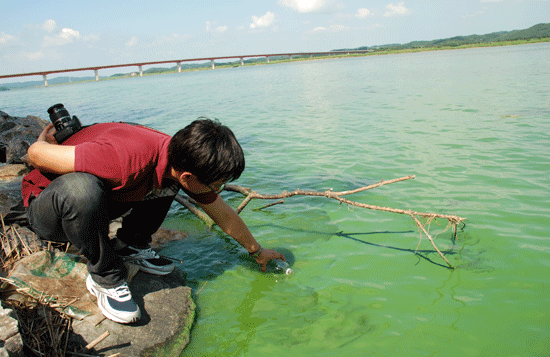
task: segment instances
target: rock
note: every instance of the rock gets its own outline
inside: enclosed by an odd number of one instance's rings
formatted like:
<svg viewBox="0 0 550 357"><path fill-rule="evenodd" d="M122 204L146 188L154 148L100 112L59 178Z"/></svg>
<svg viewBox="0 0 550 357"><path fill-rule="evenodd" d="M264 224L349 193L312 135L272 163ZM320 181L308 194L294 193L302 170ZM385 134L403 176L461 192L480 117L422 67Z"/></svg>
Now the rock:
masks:
<svg viewBox="0 0 550 357"><path fill-rule="evenodd" d="M6 165L0 166L0 180L1 180L5 181L19 179L18 178L27 174L31 170L24 164L10 164Z"/></svg>
<svg viewBox="0 0 550 357"><path fill-rule="evenodd" d="M0 110L0 162L5 163L13 163L20 164L24 163L21 159L26 153L29 146L34 143L41 132L48 122L38 117L29 115L25 118L19 117L13 117Z"/></svg>
<svg viewBox="0 0 550 357"><path fill-rule="evenodd" d="M140 272L132 279L129 285L134 299L139 306L143 316L137 323L128 325L121 324L105 319L95 326L96 318L92 317L73 322L73 331L85 341L89 343L108 331L110 335L94 347L95 353L109 355L118 353L122 356L179 356L189 341L190 330L194 320L195 310L195 305L191 297L191 288L184 286L185 282L181 272L176 270L170 274L163 276L152 275Z"/></svg>
<svg viewBox="0 0 550 357"><path fill-rule="evenodd" d="M4 309L0 300L0 357L8 356L11 357L19 356L24 357L22 340L18 328L18 322L12 309Z"/></svg>

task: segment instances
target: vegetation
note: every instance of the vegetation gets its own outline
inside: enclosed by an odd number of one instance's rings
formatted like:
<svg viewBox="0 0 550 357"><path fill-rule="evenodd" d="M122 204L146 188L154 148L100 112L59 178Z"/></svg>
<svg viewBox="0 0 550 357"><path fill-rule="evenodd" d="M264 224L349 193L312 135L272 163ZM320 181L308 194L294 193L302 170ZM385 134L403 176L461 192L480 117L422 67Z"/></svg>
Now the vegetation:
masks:
<svg viewBox="0 0 550 357"><path fill-rule="evenodd" d="M451 38L428 41L415 41L405 44L390 44L370 47L366 46L353 49L342 49L334 51L359 50L387 51L392 50L431 49L438 49L458 47L467 47L472 45L487 46L502 44L516 44L512 42L522 41L537 40L550 39L550 23L538 24L527 29L510 31L496 32L484 35L457 36Z"/></svg>

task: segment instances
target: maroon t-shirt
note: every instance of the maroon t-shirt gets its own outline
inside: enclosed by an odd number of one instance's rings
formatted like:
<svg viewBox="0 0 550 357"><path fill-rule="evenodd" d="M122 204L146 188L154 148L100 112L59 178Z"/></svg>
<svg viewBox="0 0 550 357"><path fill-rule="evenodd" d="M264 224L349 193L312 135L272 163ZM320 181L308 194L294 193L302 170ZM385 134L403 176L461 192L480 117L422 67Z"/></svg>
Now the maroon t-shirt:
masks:
<svg viewBox="0 0 550 357"><path fill-rule="evenodd" d="M141 201L153 188L162 189L163 175L169 171L167 153L170 136L155 130L142 126L123 123L104 123L87 126L66 140L62 145L75 145L75 171L90 173L104 180L111 187L113 199L121 202ZM30 195L37 197L56 176L34 170L24 177L22 184L22 193L25 205L28 206ZM213 192L198 195L185 191L198 202L206 204L214 202L218 195Z"/></svg>

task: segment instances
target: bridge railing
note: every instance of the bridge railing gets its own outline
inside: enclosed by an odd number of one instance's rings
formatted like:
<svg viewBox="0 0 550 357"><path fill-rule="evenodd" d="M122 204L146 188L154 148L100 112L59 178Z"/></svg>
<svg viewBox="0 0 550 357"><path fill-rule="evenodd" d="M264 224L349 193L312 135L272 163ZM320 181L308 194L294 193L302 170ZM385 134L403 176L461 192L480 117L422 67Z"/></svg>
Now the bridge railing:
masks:
<svg viewBox="0 0 550 357"><path fill-rule="evenodd" d="M215 69L215 60L232 59L240 59L240 64L244 66L244 58L258 58L265 57L268 64L270 57L289 57L291 60L293 56L302 56L337 55L362 54L372 51L370 50L354 50L352 51L340 51L318 52L283 53L273 54L247 55L212 57L173 60L120 64L101 66L53 70L4 75L0 75L0 79L42 75L44 82L44 86L47 86L47 76L51 74L86 71L94 71L95 75L95 80L99 82L99 70L126 67L138 67L139 72L139 76L143 76L142 66L175 63L178 68L178 72L181 72L181 62L188 62L211 61L211 69Z"/></svg>

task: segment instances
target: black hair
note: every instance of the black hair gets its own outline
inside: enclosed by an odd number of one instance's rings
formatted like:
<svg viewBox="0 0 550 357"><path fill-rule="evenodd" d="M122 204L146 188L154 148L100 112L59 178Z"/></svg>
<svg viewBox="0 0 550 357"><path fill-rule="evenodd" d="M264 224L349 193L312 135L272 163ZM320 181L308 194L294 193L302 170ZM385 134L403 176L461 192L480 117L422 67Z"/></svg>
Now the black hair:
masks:
<svg viewBox="0 0 550 357"><path fill-rule="evenodd" d="M208 185L219 180L232 181L238 179L244 170L245 166L244 154L241 147L232 131L218 121L200 117L176 133L171 139L168 148L168 165L179 171L186 171L192 173L203 183Z"/></svg>

